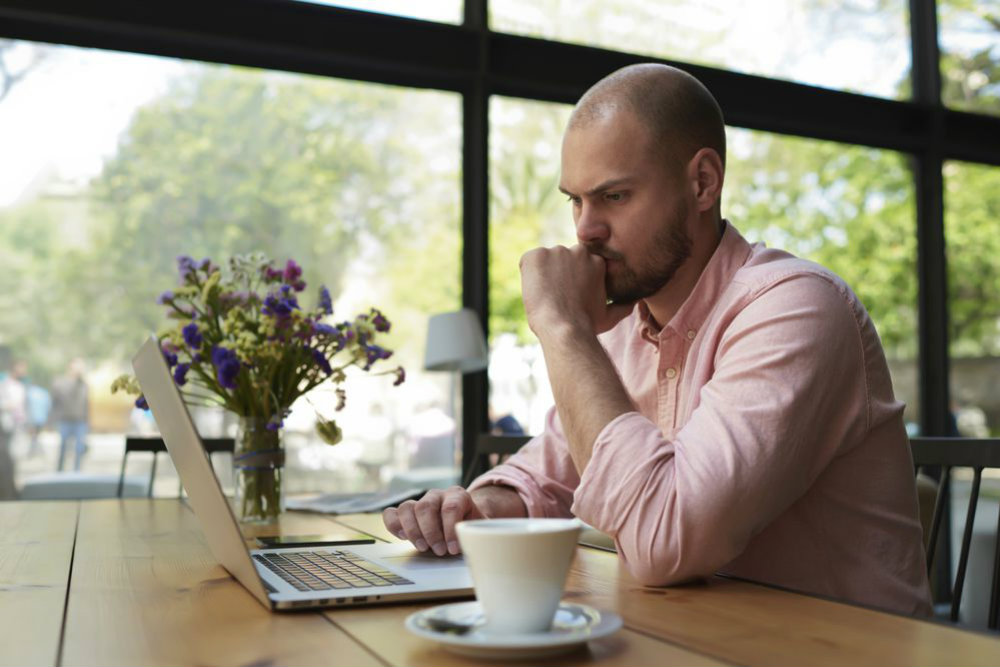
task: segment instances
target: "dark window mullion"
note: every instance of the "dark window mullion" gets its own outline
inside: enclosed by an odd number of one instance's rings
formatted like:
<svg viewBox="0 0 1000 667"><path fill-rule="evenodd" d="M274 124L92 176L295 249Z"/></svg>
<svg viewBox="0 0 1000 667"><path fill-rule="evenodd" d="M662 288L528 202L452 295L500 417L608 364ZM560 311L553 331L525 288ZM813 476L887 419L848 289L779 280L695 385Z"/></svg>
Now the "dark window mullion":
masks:
<svg viewBox="0 0 1000 667"><path fill-rule="evenodd" d="M463 306L476 312L487 335L489 312L488 289L489 281L488 214L489 204L488 173L489 95L486 85L488 51L487 0L465 0L465 28L475 32L478 38L478 67L469 87L463 91L463 209L462 296ZM472 461L477 435L488 432L488 378L486 370L464 375L462 379L462 461L463 475Z"/></svg>
<svg viewBox="0 0 1000 667"><path fill-rule="evenodd" d="M919 367L922 433L926 435L948 435L949 377L947 287L942 175L943 113L937 32L936 8L934 0L910 0L912 69L911 74L915 102L928 111L926 148L913 159L916 191L919 287L918 300L920 351Z"/></svg>

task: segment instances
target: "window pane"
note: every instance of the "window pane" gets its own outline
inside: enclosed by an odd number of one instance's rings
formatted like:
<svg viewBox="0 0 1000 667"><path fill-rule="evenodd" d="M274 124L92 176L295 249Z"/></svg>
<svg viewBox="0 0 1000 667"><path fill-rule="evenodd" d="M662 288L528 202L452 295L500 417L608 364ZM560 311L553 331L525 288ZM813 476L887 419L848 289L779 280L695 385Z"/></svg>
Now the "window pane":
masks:
<svg viewBox="0 0 1000 667"><path fill-rule="evenodd" d="M909 26L906 0L851 0L843 3L826 0L784 0L768 3L766 10L755 0L596 0L490 0L491 24L494 30L582 44L725 68L821 86L898 99L909 95L908 77L910 68Z"/></svg>
<svg viewBox="0 0 1000 667"><path fill-rule="evenodd" d="M391 388L392 377L360 374L347 379L347 408L338 414L332 389L309 394L316 408L342 425L345 441L332 448L315 437L313 405L301 400L286 421L288 491L373 489L418 464L439 469L453 465L448 376L421 371L427 315L460 306L460 99L458 95L125 54L0 41L0 54L13 70L24 73L0 104L0 250L6 268L1 277L0 330L11 355L26 362L30 381L47 390L75 356L85 359L91 400L89 450L81 461L84 471L118 473L125 431L151 427L144 413L132 412L129 399L108 393L111 379L123 371L146 333L167 323L156 296L177 284L175 257L182 254L223 262L232 254L261 251L282 264L291 257L305 267L303 303L312 306L321 283L331 288L338 322L377 305L394 324L387 344L408 373L406 384ZM19 481L55 470L60 438L54 430L42 430L33 452L27 421L13 442ZM199 416L204 435L216 435L227 426L219 416ZM162 485L167 494L177 489L167 478Z"/></svg>
<svg viewBox="0 0 1000 667"><path fill-rule="evenodd" d="M746 237L818 262L839 274L852 286L870 312L885 346L897 396L907 403L906 420L919 422L916 374L916 247L913 181L904 156L891 152L730 128L728 164L722 211ZM534 433L541 429L544 410L552 404L543 357L523 318L516 259L533 246L575 242L570 209L555 189L559 172L559 146L569 107L495 98L491 107L491 327L493 355L490 371L496 414L511 413Z"/></svg>
<svg viewBox="0 0 1000 667"><path fill-rule="evenodd" d="M1000 435L1000 393L996 388L996 378L1000 376L1000 239L996 233L996 221L1000 216L1000 168L959 162L947 162L944 167L945 189L945 226L948 275L952 412L956 419L958 429L963 435L980 437Z"/></svg>
<svg viewBox="0 0 1000 667"><path fill-rule="evenodd" d="M455 24L462 23L464 7L462 0L424 0L420 2L414 2L410 0L296 0L313 4L319 4L380 13L412 18Z"/></svg>
<svg viewBox="0 0 1000 667"><path fill-rule="evenodd" d="M1000 114L1000 0L938 0L939 41L941 55L942 93L945 104L956 108L983 113Z"/></svg>
<svg viewBox="0 0 1000 667"><path fill-rule="evenodd" d="M518 263L521 254L535 247L575 243L573 224L565 195L558 191L561 136L572 106L492 96L490 104L490 235L489 239L490 255L490 408L492 421L509 414L515 417L527 433L539 433L543 429L545 413L554 404L539 343L527 325L522 304Z"/></svg>
<svg viewBox="0 0 1000 667"><path fill-rule="evenodd" d="M913 429L919 422L919 399L916 373L917 343L917 298L915 203L912 173L903 154L881 150L730 128L727 133L729 152L722 211L750 241L759 241L814 261L834 271L849 284L867 308L881 338L888 359L896 397L907 404L905 418Z"/></svg>

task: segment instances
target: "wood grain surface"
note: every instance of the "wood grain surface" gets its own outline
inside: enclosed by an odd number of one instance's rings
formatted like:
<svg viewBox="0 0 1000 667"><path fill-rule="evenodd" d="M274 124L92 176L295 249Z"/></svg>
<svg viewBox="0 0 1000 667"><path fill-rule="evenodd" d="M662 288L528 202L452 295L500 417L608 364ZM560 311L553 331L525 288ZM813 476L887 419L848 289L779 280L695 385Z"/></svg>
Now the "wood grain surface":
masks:
<svg viewBox="0 0 1000 667"><path fill-rule="evenodd" d="M404 630L404 618L429 604L390 605L280 614L267 611L213 560L193 512L179 500L129 500L0 503L0 665L401 665L450 667L499 664L456 656ZM668 588L642 587L631 578L616 554L580 547L571 567L564 598L621 614L627 626L623 631L563 657L529 661L534 665L606 664L610 665L994 665L1000 663L1000 637L719 577L691 585ZM303 534L360 531L386 541L398 541L386 531L378 514L333 517L294 513L269 526L247 527L246 534Z"/></svg>
<svg viewBox="0 0 1000 667"><path fill-rule="evenodd" d="M59 502L0 502L0 665L56 665L79 506L77 501Z"/></svg>
<svg viewBox="0 0 1000 667"><path fill-rule="evenodd" d="M264 608L212 558L192 511L177 500L88 501L82 505L66 622L63 665L382 665L370 652L319 613L274 614Z"/></svg>

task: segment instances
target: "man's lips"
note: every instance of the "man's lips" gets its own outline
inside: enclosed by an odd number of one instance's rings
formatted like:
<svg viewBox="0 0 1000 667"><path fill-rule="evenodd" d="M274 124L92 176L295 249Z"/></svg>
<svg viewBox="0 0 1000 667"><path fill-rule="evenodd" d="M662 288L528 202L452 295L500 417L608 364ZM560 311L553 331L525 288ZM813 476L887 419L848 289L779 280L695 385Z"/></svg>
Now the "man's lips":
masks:
<svg viewBox="0 0 1000 667"><path fill-rule="evenodd" d="M621 253L605 248L588 248L588 253L599 256L608 261L622 261L623 257Z"/></svg>

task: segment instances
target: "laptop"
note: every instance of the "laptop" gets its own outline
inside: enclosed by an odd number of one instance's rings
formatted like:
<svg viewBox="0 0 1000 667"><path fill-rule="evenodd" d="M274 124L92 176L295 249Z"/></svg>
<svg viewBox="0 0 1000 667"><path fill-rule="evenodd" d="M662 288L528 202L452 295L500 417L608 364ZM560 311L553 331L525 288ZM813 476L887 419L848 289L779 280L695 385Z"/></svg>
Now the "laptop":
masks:
<svg viewBox="0 0 1000 667"><path fill-rule="evenodd" d="M461 556L442 557L421 553L408 543L273 549L248 549L231 507L218 481L187 408L172 378L155 336L150 336L131 361L137 378L188 496L189 501L213 555L220 564L266 607L277 610L363 605L473 596L471 575Z"/></svg>

